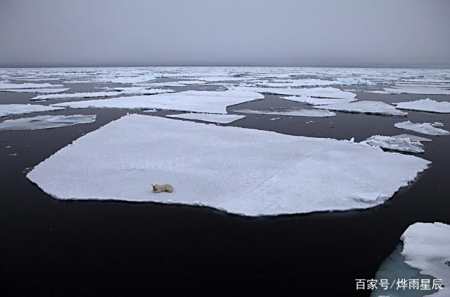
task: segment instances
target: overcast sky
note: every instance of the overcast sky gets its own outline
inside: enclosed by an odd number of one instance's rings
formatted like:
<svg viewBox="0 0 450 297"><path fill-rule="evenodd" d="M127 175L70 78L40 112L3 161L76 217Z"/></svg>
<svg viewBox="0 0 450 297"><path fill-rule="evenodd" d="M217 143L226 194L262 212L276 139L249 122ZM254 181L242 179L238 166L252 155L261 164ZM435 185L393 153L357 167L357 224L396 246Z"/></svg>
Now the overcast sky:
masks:
<svg viewBox="0 0 450 297"><path fill-rule="evenodd" d="M336 66L399 65L410 66L417 65L450 66L450 0L0 0L0 66L30 66L107 65L282 65L290 66L305 65L323 65Z"/></svg>

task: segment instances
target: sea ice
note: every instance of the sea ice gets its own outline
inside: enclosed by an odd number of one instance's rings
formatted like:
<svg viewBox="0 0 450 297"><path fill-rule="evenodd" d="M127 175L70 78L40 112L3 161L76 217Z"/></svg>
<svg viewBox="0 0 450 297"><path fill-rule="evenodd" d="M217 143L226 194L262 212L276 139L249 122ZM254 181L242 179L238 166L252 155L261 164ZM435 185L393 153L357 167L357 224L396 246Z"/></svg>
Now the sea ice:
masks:
<svg viewBox="0 0 450 297"><path fill-rule="evenodd" d="M403 249L402 254L405 258L405 262L409 265L420 270L422 274L430 275L441 281L445 287L430 296L437 297L445 297L449 296L450 280L450 225L439 223L417 223L412 225L405 231L401 237L403 244Z"/></svg>
<svg viewBox="0 0 450 297"><path fill-rule="evenodd" d="M336 116L336 114L327 110L304 109L285 111L264 111L245 109L241 109L243 110L232 110L235 112L246 114L252 114L273 115L292 116L311 117L329 117Z"/></svg>
<svg viewBox="0 0 450 297"><path fill-rule="evenodd" d="M126 95L149 95L166 93L173 92L172 90L168 89L152 89L141 87L123 87L121 88L114 88L109 90L109 91L89 92L71 93L55 94L41 95L33 97L31 100L38 100L40 101L45 100L60 99L83 98L111 97Z"/></svg>
<svg viewBox="0 0 450 297"><path fill-rule="evenodd" d="M435 124L427 123L414 123L410 121L403 121L405 122L400 122L395 124L396 128L408 130L423 134L430 135L438 136L441 135L446 135L450 134L449 131L435 127L436 126Z"/></svg>
<svg viewBox="0 0 450 297"><path fill-rule="evenodd" d="M44 116L39 116L16 119L6 120L0 123L0 130L36 130L45 129L56 128L75 125L80 124L93 123L96 119L96 115L42 115Z"/></svg>
<svg viewBox="0 0 450 297"><path fill-rule="evenodd" d="M13 92L32 93L38 93L42 94L59 93L64 92L70 89L68 88L28 88L23 89L4 89L0 90L0 91L5 92Z"/></svg>
<svg viewBox="0 0 450 297"><path fill-rule="evenodd" d="M308 104L313 105L326 105L342 103L348 103L358 100L356 99L340 99L320 98L316 98L308 96L290 96L286 97L281 97L284 99Z"/></svg>
<svg viewBox="0 0 450 297"><path fill-rule="evenodd" d="M241 119L245 118L246 117L241 115L223 114L217 114L197 113L185 113L181 114L167 115L167 117L185 119L193 120L197 120L214 123L228 124Z"/></svg>
<svg viewBox="0 0 450 297"><path fill-rule="evenodd" d="M339 89L331 87L302 88L275 88L253 87L233 87L230 89L244 90L253 91L261 93L267 93L283 95L300 96L306 96L320 98L346 99L350 100L355 98L356 94L349 92L343 91Z"/></svg>
<svg viewBox="0 0 450 297"><path fill-rule="evenodd" d="M362 142L373 146L378 147L389 150L393 150L402 152L415 153L423 153L424 151L422 143L419 140L413 140L418 138L414 137L407 137L406 135L394 136L389 136L375 135Z"/></svg>
<svg viewBox="0 0 450 297"><path fill-rule="evenodd" d="M381 115L406 116L407 113L396 109L395 107L386 103L378 101L358 101L354 102L349 102L351 103L346 102L326 105L321 105L313 106L316 108L337 111L355 113L360 113Z"/></svg>
<svg viewBox="0 0 450 297"><path fill-rule="evenodd" d="M28 89L47 88L59 88L64 86L60 84L40 83L18 83L0 82L0 90L17 89L15 90L22 89Z"/></svg>
<svg viewBox="0 0 450 297"><path fill-rule="evenodd" d="M441 102L433 100L432 100L428 98L427 99L423 99L414 101L395 103L396 107L400 109L412 110L417 111L421 111L439 113L450 113L450 102L442 101Z"/></svg>
<svg viewBox="0 0 450 297"><path fill-rule="evenodd" d="M408 85L410 86L404 85L406 86L397 86L390 88L385 88L384 91L391 94L413 94L434 95L450 95L450 89L440 88L442 87L428 86L420 86Z"/></svg>
<svg viewBox="0 0 450 297"><path fill-rule="evenodd" d="M166 94L160 94L149 96L141 96L121 97L108 99L72 102L54 104L54 106L58 106L76 108L114 108L137 109L149 109L153 108L174 110L200 112L201 113L212 113L225 114L227 106L238 104L244 102L264 98L261 94L255 92L245 91L225 91L221 92L213 91L185 91L185 92Z"/></svg>
<svg viewBox="0 0 450 297"><path fill-rule="evenodd" d="M23 114L36 112L51 111L65 109L62 107L57 107L41 105L23 104L0 104L0 117L3 117L9 115Z"/></svg>
<svg viewBox="0 0 450 297"><path fill-rule="evenodd" d="M205 205L232 213L251 216L272 215L369 208L381 204L402 187L414 180L418 173L426 169L430 162L413 156L386 152L368 145L341 140L284 135L273 132L233 127L227 127L135 114L126 116L80 138L36 166L27 176L32 181L51 196L61 199L86 199L117 200ZM170 194L153 194L151 184L171 184L175 191Z"/></svg>

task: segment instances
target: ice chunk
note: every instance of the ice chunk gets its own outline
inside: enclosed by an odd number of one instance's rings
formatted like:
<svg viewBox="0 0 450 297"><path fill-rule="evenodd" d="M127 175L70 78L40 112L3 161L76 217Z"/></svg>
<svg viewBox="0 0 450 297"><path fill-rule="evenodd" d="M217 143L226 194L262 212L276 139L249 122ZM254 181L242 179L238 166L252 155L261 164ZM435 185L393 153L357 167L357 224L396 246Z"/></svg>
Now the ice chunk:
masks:
<svg viewBox="0 0 450 297"><path fill-rule="evenodd" d="M375 135L362 142L372 146L379 147L389 150L393 150L402 152L417 153L422 153L424 152L422 143L420 141L404 136L389 136Z"/></svg>
<svg viewBox="0 0 450 297"><path fill-rule="evenodd" d="M57 107L41 105L23 104L0 104L0 117L3 117L9 115L23 114L36 112L51 111L65 109L62 107Z"/></svg>
<svg viewBox="0 0 450 297"><path fill-rule="evenodd" d="M395 104L397 108L402 109L418 111L432 112L437 113L450 113L450 102L442 101L441 102L433 100L432 100L428 98L427 99L423 99L414 101L403 102L397 103Z"/></svg>
<svg viewBox="0 0 450 297"><path fill-rule="evenodd" d="M430 296L437 297L446 297L450 295L450 225L439 223L417 223L410 226L401 237L403 244L403 249L402 254L405 258L405 262L409 265L420 270L422 274L430 275L441 281L445 287Z"/></svg>
<svg viewBox="0 0 450 297"><path fill-rule="evenodd" d="M450 134L449 131L443 129L437 128L433 124L429 123L414 123L410 121L403 121L405 122L400 122L395 124L395 127L402 129L408 130L423 134L430 135L438 136L441 135L446 135Z"/></svg>
<svg viewBox="0 0 450 297"><path fill-rule="evenodd" d="M414 135L410 134L401 134L394 136L397 138L406 138L412 141L424 142L428 142L432 141L431 139Z"/></svg>
<svg viewBox="0 0 450 297"><path fill-rule="evenodd" d="M264 98L261 94L255 92L245 91L225 91L221 92L215 91L187 91L183 92L170 94L159 94L151 96L140 96L122 97L109 99L99 100L83 101L54 104L54 106L70 107L75 108L117 108L140 109L149 109L153 108L173 110L190 111L204 113L213 113L226 114L226 106L233 105L252 100Z"/></svg>
<svg viewBox="0 0 450 297"><path fill-rule="evenodd" d="M355 99L338 99L320 98L316 98L308 96L289 96L287 97L281 97L284 99L308 104L313 105L326 105L342 103L349 103L357 100Z"/></svg>
<svg viewBox="0 0 450 297"><path fill-rule="evenodd" d="M60 93L69 90L69 88L26 88L24 89L4 89L0 90L0 91L9 92L36 93L46 94L55 93Z"/></svg>
<svg viewBox="0 0 450 297"><path fill-rule="evenodd" d="M313 106L316 108L337 111L355 113L360 113L381 115L406 116L407 113L396 109L395 107L386 103L378 101L358 101L349 103L348 102L324 105Z"/></svg>
<svg viewBox="0 0 450 297"><path fill-rule="evenodd" d="M327 110L302 109L297 110L283 111L262 111L256 110L243 109L239 110L234 110L234 112L242 113L247 114L255 114L274 115L291 116L312 117L329 117L336 116L336 114Z"/></svg>
<svg viewBox="0 0 450 297"><path fill-rule="evenodd" d="M260 84L265 87L297 87L316 86L330 86L328 85L339 84L335 81L326 80L318 79L293 79L295 80L276 81L278 80L264 82Z"/></svg>
<svg viewBox="0 0 450 297"><path fill-rule="evenodd" d="M205 205L230 212L249 216L286 214L374 207L388 199L400 188L414 180L418 173L426 169L430 162L413 156L385 152L367 145L337 140L285 135L267 131L212 125L135 114L126 116L80 138L56 153L35 167L27 177L52 196L61 199L83 199L118 200ZM173 184L174 193L167 195L153 194L148 185L155 184Z"/></svg>
<svg viewBox="0 0 450 297"><path fill-rule="evenodd" d="M54 128L69 126L80 124L93 123L96 119L96 115L45 115L43 116L30 117L24 118L7 120L0 123L0 130L36 130Z"/></svg>
<svg viewBox="0 0 450 297"><path fill-rule="evenodd" d="M36 96L30 100L44 100L59 99L82 98L110 97L126 95L139 95L143 94L148 95L159 94L173 92L172 90L168 89L150 89L142 87L125 87L121 88L115 88L110 91L91 92L71 93L56 94L42 95Z"/></svg>
<svg viewBox="0 0 450 297"><path fill-rule="evenodd" d="M185 114L180 114L168 115L167 117L184 119L197 120L214 123L228 124L241 119L245 118L245 116L238 115L224 114L217 114L195 113L183 113Z"/></svg>

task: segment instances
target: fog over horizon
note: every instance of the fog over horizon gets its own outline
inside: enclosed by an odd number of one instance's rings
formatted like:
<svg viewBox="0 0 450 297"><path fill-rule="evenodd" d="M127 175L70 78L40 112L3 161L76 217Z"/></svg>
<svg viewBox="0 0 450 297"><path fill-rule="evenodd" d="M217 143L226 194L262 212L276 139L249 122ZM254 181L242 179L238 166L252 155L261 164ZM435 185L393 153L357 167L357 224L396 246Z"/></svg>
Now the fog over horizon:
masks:
<svg viewBox="0 0 450 297"><path fill-rule="evenodd" d="M450 0L315 0L218 0L214 1L202 0L185 1L177 0L130 0L74 0L1 0L0 5L0 67L75 66L264 66L353 66L450 67Z"/></svg>

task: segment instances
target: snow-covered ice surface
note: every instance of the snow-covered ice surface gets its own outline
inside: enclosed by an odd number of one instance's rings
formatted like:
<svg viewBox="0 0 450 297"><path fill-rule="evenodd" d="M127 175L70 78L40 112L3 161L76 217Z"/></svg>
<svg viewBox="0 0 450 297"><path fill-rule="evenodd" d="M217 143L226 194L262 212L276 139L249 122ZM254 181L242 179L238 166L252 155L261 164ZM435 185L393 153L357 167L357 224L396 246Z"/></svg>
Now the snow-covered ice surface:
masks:
<svg viewBox="0 0 450 297"><path fill-rule="evenodd" d="M179 114L167 115L167 117L174 118L196 120L214 123L228 124L241 119L245 118L246 117L241 115L225 114L218 114L196 113L181 113L183 114Z"/></svg>
<svg viewBox="0 0 450 297"><path fill-rule="evenodd" d="M373 146L378 147L389 150L393 150L402 152L415 153L423 153L424 151L423 146L421 142L418 138L413 136L409 137L407 135L391 136L375 135L362 142Z"/></svg>
<svg viewBox="0 0 450 297"><path fill-rule="evenodd" d="M400 188L414 180L418 173L426 169L430 162L413 156L386 152L368 145L339 140L285 135L257 130L197 123L142 115L128 115L78 139L35 167L27 177L52 196L61 199L82 199L119 200L204 205L234 213L251 216L272 215L369 208L381 204L388 199ZM171 194L154 194L151 190L151 183L170 183L176 190Z"/></svg>
<svg viewBox="0 0 450 297"><path fill-rule="evenodd" d="M401 237L402 242L396 250L382 265L377 273L377 279L383 278L387 278L392 281L398 278L410 280L411 279L419 279L419 283L423 279L429 280L429 287L422 287L422 290L413 289L390 291L377 290L372 296L379 296L377 293L395 297L410 297L421 296L444 297L450 296L450 226L442 223L415 223L406 230Z"/></svg>
<svg viewBox="0 0 450 297"><path fill-rule="evenodd" d="M381 115L400 116L406 116L408 113L401 111L397 109L393 106L383 102L377 101L356 101L351 103L346 102L326 105L318 105L314 107L316 108L337 111L355 113L360 113Z"/></svg>
<svg viewBox="0 0 450 297"><path fill-rule="evenodd" d="M246 114L254 114L273 115L290 116L311 117L329 117L336 116L336 114L327 110L304 109L285 111L266 111L254 110L246 109L243 109L239 110L234 110L234 112L236 112Z"/></svg>
<svg viewBox="0 0 450 297"><path fill-rule="evenodd" d="M450 134L449 131L440 128L436 128L438 127L440 123L414 123L410 121L403 121L405 122L400 122L395 124L396 128L408 130L423 134L437 136Z"/></svg>
<svg viewBox="0 0 450 297"><path fill-rule="evenodd" d="M53 106L77 108L109 108L148 109L155 108L162 109L188 111L208 113L226 113L226 107L244 102L264 98L261 94L255 92L247 91L187 91L183 92L166 94L160 94L149 96L136 96L112 98L110 99L70 102L55 104Z"/></svg>
<svg viewBox="0 0 450 297"><path fill-rule="evenodd" d="M51 111L65 109L62 107L55 107L42 105L26 104L0 104L0 117L11 115L23 114L37 112Z"/></svg>
<svg viewBox="0 0 450 297"><path fill-rule="evenodd" d="M421 100L401 102L399 103L395 103L396 107L400 109L412 110L417 111L421 111L439 113L450 113L450 102L442 101L437 101L428 98L424 99L421 99Z"/></svg>
<svg viewBox="0 0 450 297"><path fill-rule="evenodd" d="M409 265L420 270L424 274L433 276L437 279L442 280L443 284L446 288L439 291L430 296L439 297L448 297L450 294L450 225L439 223L417 223L410 226L401 237L403 244L403 249L402 254L405 258L405 262Z"/></svg>
<svg viewBox="0 0 450 297"><path fill-rule="evenodd" d="M55 128L70 126L80 124L94 123L96 119L96 115L44 115L42 116L28 117L24 118L7 120L0 122L0 130L35 130Z"/></svg>

